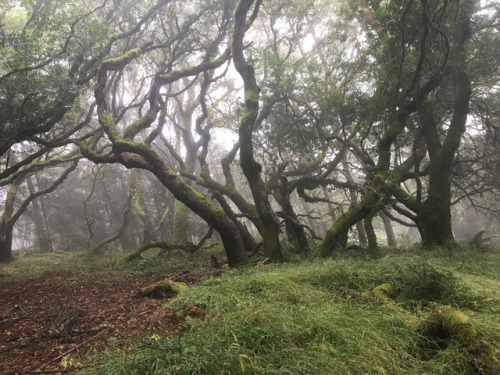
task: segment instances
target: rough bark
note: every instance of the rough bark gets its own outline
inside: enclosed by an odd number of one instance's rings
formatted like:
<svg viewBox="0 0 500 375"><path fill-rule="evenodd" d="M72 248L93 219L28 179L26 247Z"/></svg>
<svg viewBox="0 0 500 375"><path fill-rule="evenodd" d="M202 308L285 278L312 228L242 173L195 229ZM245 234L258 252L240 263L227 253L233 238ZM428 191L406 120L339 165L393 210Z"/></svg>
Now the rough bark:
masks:
<svg viewBox="0 0 500 375"><path fill-rule="evenodd" d="M142 183L141 178L141 171L136 169L131 171L131 186L134 190L135 195L134 208L137 214L142 222L143 228L141 242L146 243L151 242L152 224L151 217L146 208L144 197L144 192Z"/></svg>
<svg viewBox="0 0 500 375"><path fill-rule="evenodd" d="M366 235L365 229L362 222L360 220L356 225L359 241L362 246L368 245L367 233ZM342 162L344 172L346 179L346 181L354 186L355 184L354 180L352 176L348 162L344 159ZM358 197L356 189L350 186L349 190L349 194L351 201L352 206L358 206Z"/></svg>
<svg viewBox="0 0 500 375"><path fill-rule="evenodd" d="M126 128L124 137L120 136L114 120L105 113L106 108L104 91L106 84L106 73L108 69L117 70L124 68L129 63L127 55L117 58L111 66L106 61L102 64L95 92L99 121L112 144L113 154L101 155L90 149L88 145L83 142L76 142L84 156L95 163L114 163L118 162L128 168L137 168L149 170L170 191L176 199L182 202L205 221L220 234L230 266L235 266L247 264L249 260L238 228L226 214L203 195L192 188L163 161L152 149L148 144L134 141L135 136L141 131L149 126L156 120L160 107L160 90L162 86L180 78L199 74L208 69L213 69L221 65L228 58L225 54L212 61L204 62L197 66L191 67L156 77L150 90L149 99L150 108L143 117L135 121Z"/></svg>
<svg viewBox="0 0 500 375"><path fill-rule="evenodd" d="M375 213L372 212L365 217L363 221L364 228L367 236L368 246L368 250L371 254L375 254L377 251L378 247L377 238L373 225L373 218L375 217Z"/></svg>
<svg viewBox="0 0 500 375"><path fill-rule="evenodd" d="M32 200L33 214L35 229L39 247L41 252L46 253L53 251L52 244L48 235L47 228L45 224L43 208L38 200ZM35 194L35 188L31 176L27 180L28 189L30 194Z"/></svg>
<svg viewBox="0 0 500 375"><path fill-rule="evenodd" d="M12 247L12 243L13 223L12 218L14 211L14 205L18 191L18 188L23 179L16 179L10 186L6 198L4 207L4 211L0 220L0 262L5 263L13 260Z"/></svg>
<svg viewBox="0 0 500 375"><path fill-rule="evenodd" d="M110 194L106 184L103 184L102 188L105 201L106 204L109 209L111 217L111 221L114 223L123 222L124 218L121 213L117 212L115 206L112 202ZM135 247L133 235L130 231L125 231L119 236L118 240L120 244L122 251L126 252L130 251ZM122 185L125 190L125 187L122 180ZM129 222L128 220L127 225L128 227ZM129 218L126 219L129 220Z"/></svg>
<svg viewBox="0 0 500 375"><path fill-rule="evenodd" d="M112 142L116 158L100 157L81 144L82 151L86 157L95 162L119 162L127 168L138 168L150 170L166 188L171 191L175 198L183 203L204 220L220 234L230 266L246 265L249 261L241 236L237 227L220 208L215 205L202 194L198 192L191 187L171 169L167 167L161 158L147 145L123 139L119 136L113 119L103 112L98 118L105 129Z"/></svg>
<svg viewBox="0 0 500 375"><path fill-rule="evenodd" d="M421 118L425 123L425 137L430 159L429 172L429 186L426 200L421 205L417 213L417 224L422 238L422 242L426 245L441 245L454 239L451 222L451 184L452 164L460 143L461 136L465 130L471 91L470 81L465 71L457 71L454 78L455 92L455 107L447 135L441 147L439 143L439 137L437 133L437 126L432 114L431 106L425 106L421 112Z"/></svg>
<svg viewBox="0 0 500 375"><path fill-rule="evenodd" d="M397 247L397 243L393 228L392 223L388 216L385 214L384 210L383 210L379 212L379 216L380 216L383 222L384 228L386 233L387 241L388 246L393 247Z"/></svg>
<svg viewBox="0 0 500 375"><path fill-rule="evenodd" d="M255 0L240 0L235 8L232 42L232 53L234 65L244 82L244 106L239 128L240 152L241 167L250 187L256 208L263 225L263 243L265 256L278 263L283 260L279 238L279 224L270 204L264 182L261 176L261 167L253 157L253 134L258 114L260 89L256 81L254 68L246 61L243 50L243 38L249 23L247 23L247 14ZM261 2L257 0L252 17L256 17Z"/></svg>
<svg viewBox="0 0 500 375"><path fill-rule="evenodd" d="M467 71L466 57L467 43L471 35L471 26L470 15L473 11L474 1L463 1L450 37L451 41L449 60L452 71L452 85L454 92L454 105L453 112L446 136L441 145L437 122L434 118L432 102L426 103L419 112L420 117L424 131L424 138L429 154L430 161L429 170L429 185L427 197L417 212L417 225L422 237L422 242L426 245L441 245L454 239L451 223L451 181L452 165L464 131L469 111L469 104L471 93L471 83Z"/></svg>
<svg viewBox="0 0 500 375"><path fill-rule="evenodd" d="M274 195L281 206L283 211L283 217L288 239L293 245L297 252L309 253L311 251L308 239L305 232L304 225L300 223L299 219L291 203L291 196L287 177L282 174L279 179L279 187L278 185L279 194Z"/></svg>

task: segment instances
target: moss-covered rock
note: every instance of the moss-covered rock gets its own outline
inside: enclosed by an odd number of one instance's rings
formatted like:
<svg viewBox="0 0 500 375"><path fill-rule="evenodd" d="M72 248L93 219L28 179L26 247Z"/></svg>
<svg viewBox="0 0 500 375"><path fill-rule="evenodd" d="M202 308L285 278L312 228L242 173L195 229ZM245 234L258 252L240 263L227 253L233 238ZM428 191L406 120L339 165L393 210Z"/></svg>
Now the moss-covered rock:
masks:
<svg viewBox="0 0 500 375"><path fill-rule="evenodd" d="M427 319L422 323L418 329L425 341L421 344L426 356L432 355L432 353L439 349L445 349L449 343L453 340L457 341L463 349L473 356L474 360L474 364L482 374L500 374L500 351L492 345L484 340L467 316L461 312L449 306L441 306L434 309Z"/></svg>
<svg viewBox="0 0 500 375"><path fill-rule="evenodd" d="M388 283L384 283L374 288L373 293L374 297L375 297L380 300L384 301L391 300L395 297L396 290L392 284Z"/></svg>
<svg viewBox="0 0 500 375"><path fill-rule="evenodd" d="M166 279L150 285L146 287L142 288L137 292L140 297L165 298L169 298L173 297L179 293L183 289L188 286L184 283L180 282L176 282Z"/></svg>

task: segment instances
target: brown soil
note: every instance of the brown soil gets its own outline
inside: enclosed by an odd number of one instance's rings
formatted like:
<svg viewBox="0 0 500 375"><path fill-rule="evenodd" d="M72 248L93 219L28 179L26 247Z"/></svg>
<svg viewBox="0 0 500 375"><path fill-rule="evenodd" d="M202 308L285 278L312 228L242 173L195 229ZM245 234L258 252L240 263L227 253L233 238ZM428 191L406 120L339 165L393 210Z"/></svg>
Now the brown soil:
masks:
<svg viewBox="0 0 500 375"><path fill-rule="evenodd" d="M28 374L40 369L48 373L62 370L66 373L81 366L78 362L91 350L100 350L107 345L127 345L129 338L147 334L149 338L155 333L162 337L174 335L186 328L185 316L203 314L198 307L189 306L181 311L161 307L166 304L166 299L138 298L136 294L138 289L165 278L165 275L145 275L116 273L115 271L108 270L100 272L51 275L16 283L4 284L0 286L0 374ZM171 280L192 283L202 274L198 272L179 272L168 276ZM66 359L72 358L71 362L63 360L65 353L72 350Z"/></svg>

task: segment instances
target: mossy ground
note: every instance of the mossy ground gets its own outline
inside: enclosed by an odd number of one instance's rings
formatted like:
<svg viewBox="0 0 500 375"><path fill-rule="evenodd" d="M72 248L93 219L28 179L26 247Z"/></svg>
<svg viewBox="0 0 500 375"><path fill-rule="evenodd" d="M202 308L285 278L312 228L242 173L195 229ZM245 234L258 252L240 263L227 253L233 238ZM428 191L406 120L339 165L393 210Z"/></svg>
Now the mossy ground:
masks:
<svg viewBox="0 0 500 375"><path fill-rule="evenodd" d="M190 330L179 337L163 337L151 345L134 347L128 354L129 361L123 362L123 347L109 347L107 351L89 360L92 374L316 374L476 374L473 357L454 342L431 358L424 358L418 353L421 339L416 328L436 306L446 304L458 309L466 315L488 342L497 345L500 340L500 277L498 271L500 251L479 252L466 249L437 249L433 251L411 250L394 250L379 259L343 256L328 260L252 267L231 270L221 277L208 279L184 290L170 305L175 308L188 304L202 307L206 312L203 319L192 318ZM396 290L396 303L401 309L390 309L382 301L366 297L366 293L384 283L392 283Z"/></svg>

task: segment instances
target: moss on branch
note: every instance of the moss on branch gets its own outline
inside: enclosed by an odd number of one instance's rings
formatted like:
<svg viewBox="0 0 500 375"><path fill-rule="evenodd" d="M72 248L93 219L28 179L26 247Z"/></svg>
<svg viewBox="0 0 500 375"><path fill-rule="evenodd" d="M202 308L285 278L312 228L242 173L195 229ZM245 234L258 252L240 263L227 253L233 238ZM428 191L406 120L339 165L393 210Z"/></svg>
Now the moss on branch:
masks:
<svg viewBox="0 0 500 375"><path fill-rule="evenodd" d="M124 138L132 140L135 136L137 134L142 130L143 130L149 127L155 119L150 115L148 113L146 114L140 118L134 121L125 129L124 134Z"/></svg>
<svg viewBox="0 0 500 375"><path fill-rule="evenodd" d="M142 52L141 48L137 47L116 58L109 58L103 62L101 68L107 70L117 70L121 69L127 65L131 61L139 56Z"/></svg>

